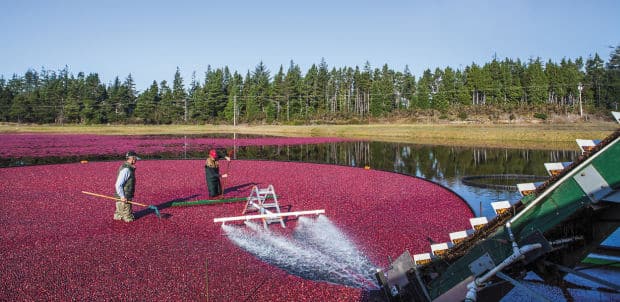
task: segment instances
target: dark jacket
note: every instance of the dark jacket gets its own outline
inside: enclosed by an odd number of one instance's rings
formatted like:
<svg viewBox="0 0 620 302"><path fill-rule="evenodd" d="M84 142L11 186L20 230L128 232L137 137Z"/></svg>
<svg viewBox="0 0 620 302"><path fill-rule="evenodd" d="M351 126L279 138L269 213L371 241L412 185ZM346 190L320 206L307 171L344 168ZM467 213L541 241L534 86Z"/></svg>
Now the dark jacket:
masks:
<svg viewBox="0 0 620 302"><path fill-rule="evenodd" d="M125 197L129 200L133 198L135 190L135 181L136 183L135 174L135 166L132 165L126 162L119 168L119 169L117 174L121 174L120 173L123 169L128 168L129 170L129 177L123 186L123 191L125 195Z"/></svg>

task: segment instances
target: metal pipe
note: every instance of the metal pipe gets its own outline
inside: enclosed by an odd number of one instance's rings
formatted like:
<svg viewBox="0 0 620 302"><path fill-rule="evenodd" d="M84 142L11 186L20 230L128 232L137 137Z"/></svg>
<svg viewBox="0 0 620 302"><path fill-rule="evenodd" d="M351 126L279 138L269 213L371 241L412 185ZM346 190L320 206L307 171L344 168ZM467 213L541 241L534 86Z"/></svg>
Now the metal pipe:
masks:
<svg viewBox="0 0 620 302"><path fill-rule="evenodd" d="M485 282L499 272L516 261L521 259L525 254L531 251L543 247L539 242L534 244L529 244L517 249L512 255L508 257L498 265L486 273L482 276L477 278L471 282L467 286L468 290L464 301L475 302L476 300L478 288Z"/></svg>
<svg viewBox="0 0 620 302"><path fill-rule="evenodd" d="M299 211L295 212L277 213L272 213L253 215L238 216L232 217L214 218L214 223L220 222L225 223L223 222L236 221L257 219L276 219L282 217L291 216L310 215L314 215L325 214L324 208L319 210Z"/></svg>
<svg viewBox="0 0 620 302"><path fill-rule="evenodd" d="M574 242L584 240L584 236L580 235L578 236L570 237L568 238L558 239L551 242L550 241L550 245L554 247L556 246Z"/></svg>
<svg viewBox="0 0 620 302"><path fill-rule="evenodd" d="M513 233L511 227L511 223L509 222L507 222L505 226L508 233L509 234L509 238L511 242L513 250L513 254L517 253L519 252L519 248L517 244Z"/></svg>

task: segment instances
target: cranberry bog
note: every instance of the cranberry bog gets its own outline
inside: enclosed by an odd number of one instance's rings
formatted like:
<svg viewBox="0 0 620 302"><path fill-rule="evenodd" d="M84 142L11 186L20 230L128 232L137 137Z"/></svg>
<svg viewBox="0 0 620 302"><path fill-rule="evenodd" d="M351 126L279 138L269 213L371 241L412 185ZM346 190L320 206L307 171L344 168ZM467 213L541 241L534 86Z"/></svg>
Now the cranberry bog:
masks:
<svg viewBox="0 0 620 302"><path fill-rule="evenodd" d="M154 135L141 135L137 136L119 135L62 134L26 134L0 134L2 145L0 149L0 159L39 158L45 157L98 156L108 158L109 156L116 157L130 150L135 150L142 156L166 153L193 152L204 152L205 157L210 148L218 148L269 145L287 145L310 144L349 141L348 139L323 137L301 138L284 137L220 138L197 136L188 136L184 138L176 136Z"/></svg>
<svg viewBox="0 0 620 302"><path fill-rule="evenodd" d="M395 173L332 165L285 162L236 160L222 165L221 172L231 175L224 181L226 198L247 197L252 187L275 186L282 212L325 209L325 216L288 219L284 229L278 224L271 224L268 232L251 225L228 223L224 226L212 222L214 218L240 215L244 206L243 202L185 207L171 207L172 202L208 199L202 160L144 160L137 163L136 201L157 206L163 218L159 220L150 209L133 206L137 221L130 223L112 220L115 202L86 195L82 191L112 195L119 162L96 162L1 168L0 173L0 203L2 207L0 248L3 264L0 276L0 300L153 300L176 301L193 300L228 301L313 301L329 299L335 301L364 301L374 287L370 268L386 266L406 249L414 253L429 251L429 238L438 242L448 241L448 233L468 227L471 210L461 198L447 189L422 179ZM334 252L334 247L343 245L348 249Z"/></svg>

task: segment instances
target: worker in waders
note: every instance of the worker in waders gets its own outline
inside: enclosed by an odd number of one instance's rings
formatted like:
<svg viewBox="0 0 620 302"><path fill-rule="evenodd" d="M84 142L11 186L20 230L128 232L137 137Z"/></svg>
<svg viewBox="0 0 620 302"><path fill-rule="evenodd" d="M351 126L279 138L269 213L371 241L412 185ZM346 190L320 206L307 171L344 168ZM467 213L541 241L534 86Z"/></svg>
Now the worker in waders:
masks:
<svg viewBox="0 0 620 302"><path fill-rule="evenodd" d="M219 168L219 159L223 158L230 162L230 157L219 154L214 148L209 151L209 155L205 163L205 175L208 189L209 193L209 197L215 197L223 194L223 191L220 178L225 178L229 175L226 174L220 175Z"/></svg>
<svg viewBox="0 0 620 302"><path fill-rule="evenodd" d="M134 196L135 186L135 165L139 158L133 150L126 153L126 160L119 169L117 179L115 185L115 196L122 201L116 201L116 209L113 218L115 220L122 220L125 222L130 222L134 220L134 217L132 211L132 204L126 202L132 200Z"/></svg>

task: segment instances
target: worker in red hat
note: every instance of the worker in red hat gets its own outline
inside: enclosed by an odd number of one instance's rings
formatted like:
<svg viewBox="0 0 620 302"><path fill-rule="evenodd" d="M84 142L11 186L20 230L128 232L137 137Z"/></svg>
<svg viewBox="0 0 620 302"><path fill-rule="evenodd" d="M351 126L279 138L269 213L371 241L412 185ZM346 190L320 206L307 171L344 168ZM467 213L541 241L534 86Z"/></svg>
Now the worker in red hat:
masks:
<svg viewBox="0 0 620 302"><path fill-rule="evenodd" d="M219 168L219 162L218 160L223 158L230 162L230 157L218 153L214 148L209 151L209 156L206 161L205 166L206 181L209 193L209 197L215 197L223 194L223 191L220 178L225 178L229 175L225 174L220 175Z"/></svg>

